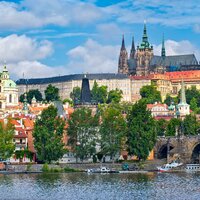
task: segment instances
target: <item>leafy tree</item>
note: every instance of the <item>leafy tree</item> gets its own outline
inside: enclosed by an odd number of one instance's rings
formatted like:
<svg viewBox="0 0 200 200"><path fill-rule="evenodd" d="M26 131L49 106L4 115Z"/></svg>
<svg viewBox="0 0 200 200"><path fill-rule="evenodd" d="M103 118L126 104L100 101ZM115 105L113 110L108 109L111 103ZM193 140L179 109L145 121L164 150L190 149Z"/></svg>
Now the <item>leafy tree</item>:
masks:
<svg viewBox="0 0 200 200"><path fill-rule="evenodd" d="M176 118L172 118L169 122L167 126L166 132L166 136L175 136L177 131L181 130L180 129L181 124L181 120Z"/></svg>
<svg viewBox="0 0 200 200"><path fill-rule="evenodd" d="M9 123L2 123L1 121L0 126L0 158L4 160L11 157L14 151L15 147L12 141L13 140L14 132L14 127L11 123L9 119L8 122Z"/></svg>
<svg viewBox="0 0 200 200"><path fill-rule="evenodd" d="M74 103L78 101L80 101L81 95L81 91L80 87L74 87L72 92L70 93L70 97L73 101Z"/></svg>
<svg viewBox="0 0 200 200"><path fill-rule="evenodd" d="M158 136L164 136L165 134L168 123L165 119L160 119L156 121L156 125L157 133Z"/></svg>
<svg viewBox="0 0 200 200"><path fill-rule="evenodd" d="M32 98L35 97L36 99L36 101L42 101L43 100L41 92L37 89L33 89L35 90L29 90L27 94L27 100L29 104L31 104ZM20 94L20 98L19 101L23 103L24 101L25 93L21 95Z"/></svg>
<svg viewBox="0 0 200 200"><path fill-rule="evenodd" d="M198 133L198 131L196 131L200 128L200 124L197 120L196 116L194 115L186 115L185 119L183 121L184 134L187 135L197 135Z"/></svg>
<svg viewBox="0 0 200 200"><path fill-rule="evenodd" d="M59 100L60 96L59 98L59 89L54 86L53 86L50 84L49 84L46 89L45 92L45 97L47 102L54 101L55 101Z"/></svg>
<svg viewBox="0 0 200 200"><path fill-rule="evenodd" d="M100 86L100 88L95 80L92 90L91 91L92 102L93 101L99 103L105 103L107 99L107 86Z"/></svg>
<svg viewBox="0 0 200 200"><path fill-rule="evenodd" d="M151 103L160 102L162 101L161 98L160 90L159 92L154 85L145 85L147 86L143 86L140 90L140 95L147 100L147 103Z"/></svg>
<svg viewBox="0 0 200 200"><path fill-rule="evenodd" d="M121 111L122 110L112 104L110 104L104 111L102 115L102 122L100 126L100 130L99 130L101 138L101 152L105 155L110 155L111 159L114 159L114 157L120 150L122 146L122 140L125 136L126 130L126 123Z"/></svg>
<svg viewBox="0 0 200 200"><path fill-rule="evenodd" d="M149 153L153 148L155 144L156 140L157 134L156 135L155 121L151 115L150 111L146 109L146 104L143 103L143 101L138 102L132 106L132 111L128 114L127 119L127 143L128 151L129 155L135 155L140 160L146 160L149 154Z"/></svg>
<svg viewBox="0 0 200 200"><path fill-rule="evenodd" d="M168 93L166 96L166 100L165 98L164 103L168 105L169 107L171 103L173 100L174 104L178 104L178 97L171 97Z"/></svg>
<svg viewBox="0 0 200 200"><path fill-rule="evenodd" d="M190 102L190 107L192 111L197 112L198 112L198 111L200 108L198 107L198 103L196 98L193 97Z"/></svg>
<svg viewBox="0 0 200 200"><path fill-rule="evenodd" d="M34 128L33 132L34 140L34 145L37 152L37 156L40 161L46 162L50 163L52 160L55 161L62 157L65 153L63 139L64 130L65 122L64 120L57 116L57 110L54 106L50 105L47 109L43 110L41 116L37 118Z"/></svg>
<svg viewBox="0 0 200 200"><path fill-rule="evenodd" d="M117 89L109 91L108 96L107 103L111 103L111 102L115 103L119 103L121 101L123 92L117 88Z"/></svg>
<svg viewBox="0 0 200 200"><path fill-rule="evenodd" d="M64 99L63 102L63 104L68 103L69 103L69 104L72 108L73 106L74 105L72 100L70 99Z"/></svg>
<svg viewBox="0 0 200 200"><path fill-rule="evenodd" d="M76 155L76 157L81 159L79 160L83 161L86 158L90 157L94 154L96 153L97 134L98 120L98 119L97 115L93 116L92 117L92 113L91 109L85 108L81 108L76 110L71 114L69 121L68 119L68 124L67 133L69 137L68 143L72 148L72 149Z"/></svg>

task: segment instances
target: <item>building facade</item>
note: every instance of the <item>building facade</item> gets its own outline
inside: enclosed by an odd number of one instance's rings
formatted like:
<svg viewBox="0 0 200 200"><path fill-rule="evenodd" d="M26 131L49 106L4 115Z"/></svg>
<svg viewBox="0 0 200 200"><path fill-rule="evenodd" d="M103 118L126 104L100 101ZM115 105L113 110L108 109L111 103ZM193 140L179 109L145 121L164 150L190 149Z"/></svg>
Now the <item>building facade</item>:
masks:
<svg viewBox="0 0 200 200"><path fill-rule="evenodd" d="M59 94L62 100L68 98L70 98L70 94L73 90L73 88L77 86L81 88L82 82L82 78L85 76L82 74L77 74L73 75L68 75L49 78L26 79L20 79L16 82L19 90L19 95L23 94L28 91L32 89L38 89L42 94L44 98L44 92L49 84L51 84L59 89ZM128 76L123 74L105 73L101 73L103 74L87 74L87 77L89 80L91 90L96 79L96 81L99 86L105 85L108 89L108 93L110 90L114 90L117 88L123 91L123 97L122 101L131 101L131 82Z"/></svg>
<svg viewBox="0 0 200 200"><path fill-rule="evenodd" d="M18 105L18 89L15 82L14 81L10 79L8 70L7 69L5 65L4 68L2 72L0 74L0 112L4 112L5 110L13 107Z"/></svg>
<svg viewBox="0 0 200 200"><path fill-rule="evenodd" d="M146 23L144 26L142 41L141 44L137 46L137 50L136 48L135 50L134 39L132 41L132 45L129 58L128 59L128 54L126 50L124 38L124 36L123 36L121 49L120 51L118 67L118 73L126 74L131 75L146 76L153 73L163 73L167 71L171 72L172 71L179 71L196 70L200 70L200 66L194 54L180 55L168 56L166 51L165 48L164 35L163 38L162 43L161 54L159 55L154 55L153 48L153 46L149 43L148 39Z"/></svg>

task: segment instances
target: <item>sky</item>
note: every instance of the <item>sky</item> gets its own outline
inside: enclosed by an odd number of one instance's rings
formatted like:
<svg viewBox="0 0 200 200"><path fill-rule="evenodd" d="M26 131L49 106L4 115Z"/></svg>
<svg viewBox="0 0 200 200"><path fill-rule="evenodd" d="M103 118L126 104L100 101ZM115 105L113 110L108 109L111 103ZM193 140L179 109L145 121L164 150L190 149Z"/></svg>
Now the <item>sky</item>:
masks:
<svg viewBox="0 0 200 200"><path fill-rule="evenodd" d="M149 41L153 46L155 55L160 55L162 38L164 33L166 52L167 55L189 54L195 53L197 59L200 60L200 0L175 0L171 1L157 0L71 0L12 0L7 1L0 1L0 64L2 69L5 62L11 76L15 80L22 78L27 78L48 77L71 74L82 73L95 73L112 72L116 73L118 68L118 59L122 37L124 33L126 49L130 52L131 41L134 36L136 46L141 42L144 23L144 19L147 24L147 30Z"/></svg>

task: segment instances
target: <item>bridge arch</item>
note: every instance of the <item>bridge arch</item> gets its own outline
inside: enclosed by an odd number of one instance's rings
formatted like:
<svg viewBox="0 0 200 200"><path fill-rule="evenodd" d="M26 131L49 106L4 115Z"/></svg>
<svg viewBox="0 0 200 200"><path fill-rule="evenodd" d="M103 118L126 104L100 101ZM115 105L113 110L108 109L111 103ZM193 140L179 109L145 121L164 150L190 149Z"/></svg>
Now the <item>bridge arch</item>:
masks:
<svg viewBox="0 0 200 200"><path fill-rule="evenodd" d="M167 152L168 146L167 148L168 144L166 144L168 143L164 144L158 149L157 157L158 159L162 159L167 158ZM175 147L173 145L169 144L169 151L173 149Z"/></svg>
<svg viewBox="0 0 200 200"><path fill-rule="evenodd" d="M198 143L194 145L192 152L191 159L191 163L200 163L200 143Z"/></svg>

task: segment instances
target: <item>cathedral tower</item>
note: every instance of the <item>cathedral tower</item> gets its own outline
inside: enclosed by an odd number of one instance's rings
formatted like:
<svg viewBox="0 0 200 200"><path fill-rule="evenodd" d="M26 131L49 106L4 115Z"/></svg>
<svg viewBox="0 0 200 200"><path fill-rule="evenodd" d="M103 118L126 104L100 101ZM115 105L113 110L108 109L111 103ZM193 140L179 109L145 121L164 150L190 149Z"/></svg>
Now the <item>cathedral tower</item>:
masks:
<svg viewBox="0 0 200 200"><path fill-rule="evenodd" d="M134 59L135 57L136 50L135 50L134 37L132 37L132 45L130 53L130 59Z"/></svg>
<svg viewBox="0 0 200 200"><path fill-rule="evenodd" d="M138 46L137 47L136 55L135 55L137 63L136 72L137 75L142 76L140 75L146 76L148 75L150 71L149 66L150 68L150 62L153 56L153 46L150 46L149 41L148 43L148 39L147 32L146 23L144 23L144 28L143 32L142 43Z"/></svg>
<svg viewBox="0 0 200 200"><path fill-rule="evenodd" d="M129 74L128 61L128 54L126 50L125 45L124 37L123 35L122 42L119 58L118 67L118 73L123 74Z"/></svg>

